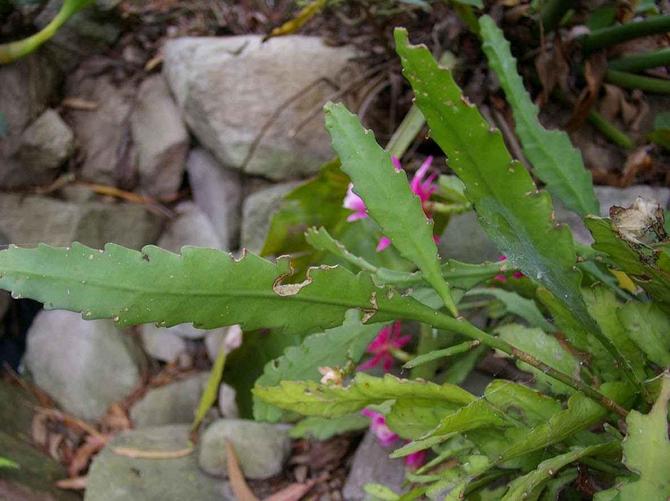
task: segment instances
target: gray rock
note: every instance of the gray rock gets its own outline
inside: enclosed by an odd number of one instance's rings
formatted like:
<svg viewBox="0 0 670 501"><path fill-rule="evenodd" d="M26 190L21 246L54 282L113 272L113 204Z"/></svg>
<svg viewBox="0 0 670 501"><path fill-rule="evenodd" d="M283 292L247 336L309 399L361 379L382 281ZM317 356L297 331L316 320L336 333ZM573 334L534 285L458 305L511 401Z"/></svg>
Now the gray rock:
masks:
<svg viewBox="0 0 670 501"><path fill-rule="evenodd" d="M181 38L170 41L165 46L164 72L191 131L224 165L242 169L246 172L276 180L288 179L316 172L322 162L331 157L330 142L319 110L338 85L351 79L354 71L350 61L356 54L350 47L327 47L318 37L296 36L277 37L264 42L259 34L246 36ZM303 127L292 133L307 120Z"/></svg>
<svg viewBox="0 0 670 501"><path fill-rule="evenodd" d="M92 202L77 204L40 196L24 196L13 194L0 194L0 230L10 242L22 245L34 245L41 242L61 246L68 245L75 240L95 248L102 248L108 241L136 249L155 241L161 229L161 222L158 217L137 204L114 204L99 202Z"/></svg>
<svg viewBox="0 0 670 501"><path fill-rule="evenodd" d="M595 186L595 192L601 206L601 216L608 216L610 207L615 206L628 207L639 197L657 201L664 209L669 207L670 201L670 189L663 187L654 187L643 185L639 185L626 188L620 188L605 186ZM558 200L554 200L556 220L565 223L572 229L576 241L585 244L591 244L593 239L590 233L584 225L579 216L566 209Z"/></svg>
<svg viewBox="0 0 670 501"><path fill-rule="evenodd" d="M222 383L219 388L218 399L218 407L221 414L224 418L234 419L239 417L239 410L236 401L236 392L232 387L224 383Z"/></svg>
<svg viewBox="0 0 670 501"><path fill-rule="evenodd" d="M130 411L130 416L136 429L171 424L188 424L193 421L195 411L207 382L208 374L204 373L192 377L150 390L143 398L133 405Z"/></svg>
<svg viewBox="0 0 670 501"><path fill-rule="evenodd" d="M113 453L114 447L124 447L155 451L179 451L189 447L189 439L190 425L169 425L165 426L123 432L112 440L96 457L89 472L85 497L85 501L116 501L139 500L181 501L191 499L206 501L233 501L234 499L227 482L209 476L198 469L195 453L183 457L166 460L146 459L135 459Z"/></svg>
<svg viewBox="0 0 670 501"><path fill-rule="evenodd" d="M22 133L19 147L16 153L16 157L23 165L36 170L48 170L57 168L61 165L70 157L74 150L74 135L55 110L48 109L27 128Z"/></svg>
<svg viewBox="0 0 670 501"><path fill-rule="evenodd" d="M66 81L66 95L94 102L98 105L95 110L70 110L69 115L75 136L82 153L82 161L81 174L84 179L107 184L114 184L121 180L125 182L134 177L132 166L135 156L130 133L130 116L133 106L135 91L133 84L128 82L118 86L113 83L109 75L93 76L83 66Z"/></svg>
<svg viewBox="0 0 670 501"><path fill-rule="evenodd" d="M284 196L295 187L298 183L292 182L275 185L265 189L260 190L250 195L244 200L242 214L241 247L253 252L259 252L263 247L270 225L272 217L279 207Z"/></svg>
<svg viewBox="0 0 670 501"><path fill-rule="evenodd" d="M365 485L371 483L378 483L386 486L398 493L402 491L402 485L405 475L405 469L402 459L390 459L389 455L392 450L382 448L379 444L377 439L372 433L368 432L359 446L354 456L350 472L342 492L344 499L351 501L361 501L368 498L364 490Z"/></svg>
<svg viewBox="0 0 670 501"><path fill-rule="evenodd" d="M182 338L171 332L169 328L165 328L157 327L152 324L144 324L140 329L142 342L144 349L148 355L155 359L165 362L175 362L179 358L181 354L187 351L186 343Z"/></svg>
<svg viewBox="0 0 670 501"><path fill-rule="evenodd" d="M469 212L457 215L451 218L438 246L441 258L449 258L471 263L480 263L484 261L493 261L497 260L500 254L493 242L491 241L480 225L474 212Z"/></svg>
<svg viewBox="0 0 670 501"><path fill-rule="evenodd" d="M39 312L28 332L25 362L37 384L48 393L67 411L85 419L98 419L104 415L109 405L127 396L140 382L140 367L138 354L130 339L115 327L113 322L104 320L84 321L78 313L56 310Z"/></svg>
<svg viewBox="0 0 670 501"><path fill-rule="evenodd" d="M39 54L34 54L8 65L0 65L0 114L6 126L4 137L0 137L0 188L11 188L39 184L52 181L54 173L38 168L34 169L29 165L25 165L14 156L21 144L21 135L28 126L44 112L60 81L61 74L52 64Z"/></svg>
<svg viewBox="0 0 670 501"><path fill-rule="evenodd" d="M242 191L241 177L237 171L223 168L209 153L202 149L195 149L190 154L187 161L188 176L195 203L207 216L214 226L217 235L224 249L232 250L238 247L241 213Z"/></svg>
<svg viewBox="0 0 670 501"><path fill-rule="evenodd" d="M179 253L182 247L187 245L220 249L224 248L220 240L212 223L207 216L201 209L191 202L183 202L174 209L178 216L171 221L162 235L158 242L158 246L176 253Z"/></svg>
<svg viewBox="0 0 670 501"><path fill-rule="evenodd" d="M180 187L184 172L186 157L189 147L189 137L179 111L172 98L164 79L160 74L146 79L140 86L131 119L132 136L137 152L140 187L147 193L154 196L168 195L176 192Z"/></svg>
<svg viewBox="0 0 670 501"><path fill-rule="evenodd" d="M225 347L227 353L229 353L240 346L242 339L242 332L239 325L233 325L209 331L208 331L204 339L206 349L209 359L213 362L215 361L222 347Z"/></svg>
<svg viewBox="0 0 670 501"><path fill-rule="evenodd" d="M235 450L244 476L250 479L264 479L279 474L290 452L290 439L286 428L280 426L239 419L221 419L211 424L202 435L199 447L199 465L203 470L212 475L227 477L226 441L230 441Z"/></svg>

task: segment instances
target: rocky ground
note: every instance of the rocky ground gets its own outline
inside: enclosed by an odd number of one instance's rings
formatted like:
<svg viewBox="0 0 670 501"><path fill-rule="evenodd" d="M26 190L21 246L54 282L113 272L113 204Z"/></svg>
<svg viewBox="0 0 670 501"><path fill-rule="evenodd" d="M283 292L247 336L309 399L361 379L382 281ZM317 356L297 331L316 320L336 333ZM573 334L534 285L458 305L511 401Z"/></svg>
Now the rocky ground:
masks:
<svg viewBox="0 0 670 501"><path fill-rule="evenodd" d="M0 70L0 244L34 245L40 242L64 246L75 240L96 248L112 242L137 249L152 243L176 252L186 244L229 250L261 250L272 214L283 196L332 155L319 110L327 99L344 99L365 114L384 139L409 103L396 71L383 53L386 32L367 27L356 36L344 30L351 43L342 45L326 20L312 29L327 33L326 39L299 34L262 43L263 34L285 14L226 5L205 9L187 2L98 2L97 8L81 13L39 52ZM86 321L69 312L43 311L33 302L1 295L0 359L10 368L0 386L0 451L23 466L18 472L0 472L0 498L45 500L85 498L94 501L130 499L234 499L227 468L226 439L233 442L243 474L258 497L307 484L314 499L363 499L362 485L372 481L400 487L404 465L390 460L371 435L349 436L325 442L291 440L288 428L240 419L232 387L222 385L217 408L210 411L194 451L190 449L189 426L213 361L227 335L227 328L206 332L187 326L163 328L148 325L122 332L109 321ZM597 180L614 185L597 188L603 209L632 202L642 192L668 207L670 191L664 186L663 158L650 151L644 166L588 129L573 134ZM499 257L470 213L454 217L442 239L442 251L451 257L475 262ZM376 74L369 70L376 51L389 83L376 93L361 87ZM484 79L475 66L465 85L476 102L482 102ZM448 16L440 34L459 39L465 58L469 57L467 38ZM51 0L43 11L24 15L43 27L59 2ZM588 234L564 211L558 214L587 242ZM166 452L155 457L141 454L146 450ZM546 118L550 122L561 118L560 110ZM648 99L647 109L664 105Z"/></svg>

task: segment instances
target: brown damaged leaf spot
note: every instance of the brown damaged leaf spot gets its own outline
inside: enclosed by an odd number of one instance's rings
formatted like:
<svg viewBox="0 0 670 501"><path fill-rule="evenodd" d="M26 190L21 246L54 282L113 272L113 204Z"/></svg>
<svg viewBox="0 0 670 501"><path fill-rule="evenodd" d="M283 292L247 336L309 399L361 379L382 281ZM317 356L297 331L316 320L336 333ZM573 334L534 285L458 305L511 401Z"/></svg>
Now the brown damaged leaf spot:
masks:
<svg viewBox="0 0 670 501"><path fill-rule="evenodd" d="M313 279L311 275L312 271L324 271L337 268L337 266L322 265L318 267L312 267L307 270L306 278L303 282L291 284L283 284L284 280L293 275L293 268L291 267L288 272L280 275L274 281L272 288L275 293L280 296L294 296L300 292L305 287L312 283Z"/></svg>

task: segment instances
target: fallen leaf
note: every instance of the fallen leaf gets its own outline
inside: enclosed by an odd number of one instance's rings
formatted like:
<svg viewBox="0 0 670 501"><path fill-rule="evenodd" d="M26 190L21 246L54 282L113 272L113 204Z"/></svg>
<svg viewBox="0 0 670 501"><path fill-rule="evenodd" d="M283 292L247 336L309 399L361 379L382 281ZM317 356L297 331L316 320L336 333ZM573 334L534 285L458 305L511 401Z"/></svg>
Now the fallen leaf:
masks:
<svg viewBox="0 0 670 501"><path fill-rule="evenodd" d="M294 483L277 492L269 497L265 498L264 501L298 501L309 492L316 483L314 479L306 483Z"/></svg>
<svg viewBox="0 0 670 501"><path fill-rule="evenodd" d="M153 451L122 447L116 447L112 448L112 452L118 455L136 459L175 459L188 456L194 451L192 447L171 451Z"/></svg>
<svg viewBox="0 0 670 501"><path fill-rule="evenodd" d="M80 476L82 477L71 478L60 480L55 483L56 487L61 489L72 490L82 490L86 488L87 478L86 476Z"/></svg>
<svg viewBox="0 0 670 501"><path fill-rule="evenodd" d="M593 55L585 62L584 75L587 85L578 98L571 117L566 126L567 129L574 130L580 127L586 119L599 94L607 67L607 61L606 56L602 51Z"/></svg>
<svg viewBox="0 0 670 501"><path fill-rule="evenodd" d="M648 146L642 146L629 154L624 166L621 178L619 183L620 187L627 187L633 184L640 173L651 170L653 166L653 161Z"/></svg>
<svg viewBox="0 0 670 501"><path fill-rule="evenodd" d="M75 477L85 470L93 456L103 448L107 444L107 439L101 439L101 437L89 435L83 445L77 449L68 467L68 475L71 477Z"/></svg>
<svg viewBox="0 0 670 501"><path fill-rule="evenodd" d="M230 441L225 442L228 475L231 487L235 496L238 501L259 501L250 489L247 484L239 464L234 447Z"/></svg>

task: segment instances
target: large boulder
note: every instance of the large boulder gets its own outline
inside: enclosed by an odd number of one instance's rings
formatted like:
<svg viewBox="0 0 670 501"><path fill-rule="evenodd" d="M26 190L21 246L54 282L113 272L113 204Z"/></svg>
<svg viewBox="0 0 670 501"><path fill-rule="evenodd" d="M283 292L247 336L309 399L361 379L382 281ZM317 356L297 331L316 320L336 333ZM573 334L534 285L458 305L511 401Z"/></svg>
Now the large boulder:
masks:
<svg viewBox="0 0 670 501"><path fill-rule="evenodd" d="M51 395L64 410L85 419L98 419L104 415L111 404L128 396L141 382L141 360L138 349L132 344L132 339L117 329L113 322L105 320L84 321L78 313L55 310L39 312L28 332L25 362L37 385Z"/></svg>
<svg viewBox="0 0 670 501"><path fill-rule="evenodd" d="M211 222L215 230L217 237L224 249L229 250L235 249L239 242L242 195L242 181L238 171L222 167L214 157L203 149L195 149L189 155L187 162L188 177L195 204L201 209Z"/></svg>
<svg viewBox="0 0 670 501"><path fill-rule="evenodd" d="M140 500L181 501L185 500L220 501L231 501L235 499L227 482L207 475L198 468L195 453L187 453L190 444L189 435L190 425L169 425L122 432L112 440L96 457L89 471L85 496L85 501L117 501ZM144 458L133 458L113 452L116 447L129 448L150 451L165 451L169 457L176 451L186 451L183 456L166 459Z"/></svg>
<svg viewBox="0 0 670 501"><path fill-rule="evenodd" d="M74 240L96 248L102 248L107 241L133 248L140 248L144 245L155 242L161 230L161 219L137 204L116 204L100 202L72 203L41 196L23 196L16 194L0 194L0 231L10 243L25 245L34 245L41 242L61 246L69 245Z"/></svg>
<svg viewBox="0 0 670 501"><path fill-rule="evenodd" d="M238 419L221 419L211 424L202 435L199 447L199 465L203 470L212 475L223 477L227 476L226 442L230 442L235 450L242 471L245 477L251 479L265 479L279 474L290 452L290 440L287 428L283 426Z"/></svg>
<svg viewBox="0 0 670 501"><path fill-rule="evenodd" d="M322 162L331 155L330 144L319 110L334 91L351 80L354 69L350 62L356 53L349 47L328 47L320 38L304 36L277 37L264 42L260 35L215 38L211 37L180 38L167 42L165 49L164 71L174 95L192 132L225 166L241 169L248 173L276 180L288 179L316 172Z"/></svg>
<svg viewBox="0 0 670 501"><path fill-rule="evenodd" d="M178 108L175 104L163 77L158 75L147 79L140 85L131 119L131 126L133 141L137 151L137 163L140 187L147 193L154 196L171 195L178 191L182 181L189 144L189 137Z"/></svg>

